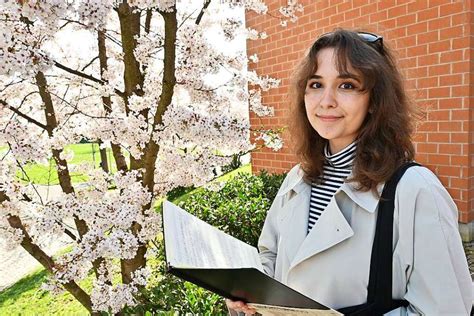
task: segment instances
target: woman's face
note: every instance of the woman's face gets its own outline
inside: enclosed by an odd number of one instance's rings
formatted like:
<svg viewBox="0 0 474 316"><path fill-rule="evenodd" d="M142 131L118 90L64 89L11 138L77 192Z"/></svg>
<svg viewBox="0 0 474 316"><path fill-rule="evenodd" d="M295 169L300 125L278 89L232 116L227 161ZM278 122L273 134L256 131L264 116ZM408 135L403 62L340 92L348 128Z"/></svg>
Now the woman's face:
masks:
<svg viewBox="0 0 474 316"><path fill-rule="evenodd" d="M361 91L363 84L360 73L348 65L349 76L341 75L338 71L335 63L334 48L326 48L319 51L317 58L318 68L316 72L307 82L304 98L307 116L312 126L320 136L328 140L331 153L334 154L340 151L355 140L368 113L369 101L369 93L365 91Z"/></svg>

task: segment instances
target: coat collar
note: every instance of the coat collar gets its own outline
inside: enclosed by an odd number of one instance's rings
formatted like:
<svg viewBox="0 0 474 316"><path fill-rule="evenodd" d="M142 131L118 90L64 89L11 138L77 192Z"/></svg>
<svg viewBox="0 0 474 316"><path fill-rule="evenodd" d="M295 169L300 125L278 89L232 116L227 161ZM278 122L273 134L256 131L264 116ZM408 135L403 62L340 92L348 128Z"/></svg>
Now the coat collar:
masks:
<svg viewBox="0 0 474 316"><path fill-rule="evenodd" d="M365 192L356 190L356 184L352 183L347 183L345 182L337 192L342 191L346 193L348 197L352 200L359 206L363 209L371 213L375 212L379 201L379 198L371 191L367 191ZM298 165L289 172L288 177L288 181L287 185L278 192L277 196L281 196L285 195L292 190L297 194L299 194L306 190L311 186L304 181L304 173L300 166ZM378 185L377 190L380 197L384 186L384 183ZM352 172L348 177L350 178L352 176Z"/></svg>
<svg viewBox="0 0 474 316"><path fill-rule="evenodd" d="M365 192L356 190L355 183L350 183L344 182L340 189L340 190L346 193L348 197L363 209L371 213L374 213L378 206L379 198L370 190ZM377 186L377 189L379 196L381 195L384 185L383 183Z"/></svg>
<svg viewBox="0 0 474 316"><path fill-rule="evenodd" d="M288 180L287 181L286 185L281 188L277 194L277 196L283 196L285 195L292 190L296 193L298 194L307 189L308 186L304 180L304 173L300 166L298 165L291 169L286 178Z"/></svg>

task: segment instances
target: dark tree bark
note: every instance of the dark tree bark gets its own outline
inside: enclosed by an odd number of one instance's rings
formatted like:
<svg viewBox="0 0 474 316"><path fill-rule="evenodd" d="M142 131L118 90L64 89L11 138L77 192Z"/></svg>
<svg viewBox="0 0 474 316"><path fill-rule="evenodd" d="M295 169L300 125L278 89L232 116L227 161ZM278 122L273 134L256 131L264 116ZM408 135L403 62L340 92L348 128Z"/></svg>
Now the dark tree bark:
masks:
<svg viewBox="0 0 474 316"><path fill-rule="evenodd" d="M99 57L100 69L102 80L104 73L108 68L107 59L107 54L105 40L105 35L104 31L98 31L98 43ZM127 171L128 169L125 158L123 154L119 145L115 143L112 143L111 146L117 169L117 170L122 171ZM111 97L102 97L103 104L105 112L108 114L112 111Z"/></svg>
<svg viewBox="0 0 474 316"><path fill-rule="evenodd" d="M175 72L176 46L175 47L177 28L177 21L175 8L172 12L160 12L165 22L164 61L163 82L162 91L157 110L153 119L152 132L157 125L161 124L163 115L171 102L174 91L174 87L176 83ZM142 165L144 168L143 184L153 195L155 165L159 149L159 145L151 138L146 146ZM144 256L146 252L146 244L141 244L134 258L121 261L122 273L122 278L124 283L130 283L132 279L131 276L132 272L145 266L146 261ZM142 227L137 223L132 224L132 231L136 236ZM143 211L152 207L151 200L148 204L143 206Z"/></svg>
<svg viewBox="0 0 474 316"><path fill-rule="evenodd" d="M124 99L127 116L130 112L128 105L128 98L133 95L143 96L143 86L144 78L141 72L139 62L135 59L134 51L137 45L136 36L140 36L140 13L134 10L134 8L124 1L118 6L118 13L121 30L122 49L124 54L124 78L125 94ZM136 159L131 156L130 159L130 170L138 170L142 168L142 159ZM148 110L143 110L141 113L146 119L148 115Z"/></svg>
<svg viewBox="0 0 474 316"><path fill-rule="evenodd" d="M44 110L46 122L46 128L49 137L53 137L53 130L58 126L53 103L50 92L48 90L47 82L43 72L38 72L35 78L39 93L44 104ZM60 157L62 150L52 149L52 154L55 161L57 170L59 183L64 193L69 194L74 193L74 189L71 182L71 178L68 167L67 161ZM74 219L80 237L87 233L88 229L86 222L80 219L75 214Z"/></svg>
<svg viewBox="0 0 474 316"><path fill-rule="evenodd" d="M103 143L101 140L98 140L98 143L100 155L101 159L100 166L104 172L109 173L109 169L107 153L107 149L101 147Z"/></svg>

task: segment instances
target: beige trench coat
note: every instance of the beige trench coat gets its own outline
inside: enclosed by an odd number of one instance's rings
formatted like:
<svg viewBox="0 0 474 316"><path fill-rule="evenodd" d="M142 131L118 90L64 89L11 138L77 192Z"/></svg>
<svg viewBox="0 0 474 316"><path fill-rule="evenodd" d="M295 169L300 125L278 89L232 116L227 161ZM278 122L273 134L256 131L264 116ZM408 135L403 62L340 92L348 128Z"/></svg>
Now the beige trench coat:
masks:
<svg viewBox="0 0 474 316"><path fill-rule="evenodd" d="M310 232L306 234L311 186L303 181L303 172L297 165L289 172L278 193L267 216L259 241L260 256L267 274L327 306L337 309L366 302L372 244L375 232L378 198L370 192L359 192L350 184L344 182ZM409 168L397 186L394 215L393 258L393 298L409 300L410 306L393 310L387 315L468 315L471 308L472 296L471 280L458 229L458 211L452 199L434 174L426 168L417 166ZM379 193L384 188L380 184Z"/></svg>

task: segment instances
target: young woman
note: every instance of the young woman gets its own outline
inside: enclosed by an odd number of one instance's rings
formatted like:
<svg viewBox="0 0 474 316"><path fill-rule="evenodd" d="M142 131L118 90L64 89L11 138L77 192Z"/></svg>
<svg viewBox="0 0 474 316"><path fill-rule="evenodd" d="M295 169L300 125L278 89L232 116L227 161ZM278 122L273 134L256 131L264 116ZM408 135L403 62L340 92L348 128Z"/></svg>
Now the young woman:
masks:
<svg viewBox="0 0 474 316"><path fill-rule="evenodd" d="M471 280L458 229L456 205L432 171L419 165L408 168L396 186L393 209L393 227L376 221L381 213L379 201L384 185L401 166L414 159L414 147L411 141L414 111L403 85L402 77L389 50L383 43L383 39L375 34L338 29L317 39L300 65L293 88L293 125L291 129L300 163L288 173L267 216L259 241L260 257L267 274L321 303L349 314L360 311L363 315L469 315L472 303ZM374 251L376 236L385 235L392 242L388 244L389 261L382 259L381 251ZM255 311L242 302L227 301L229 308L250 314ZM369 302L384 300L376 282L391 295L382 309ZM388 277L379 271L392 271Z"/></svg>

